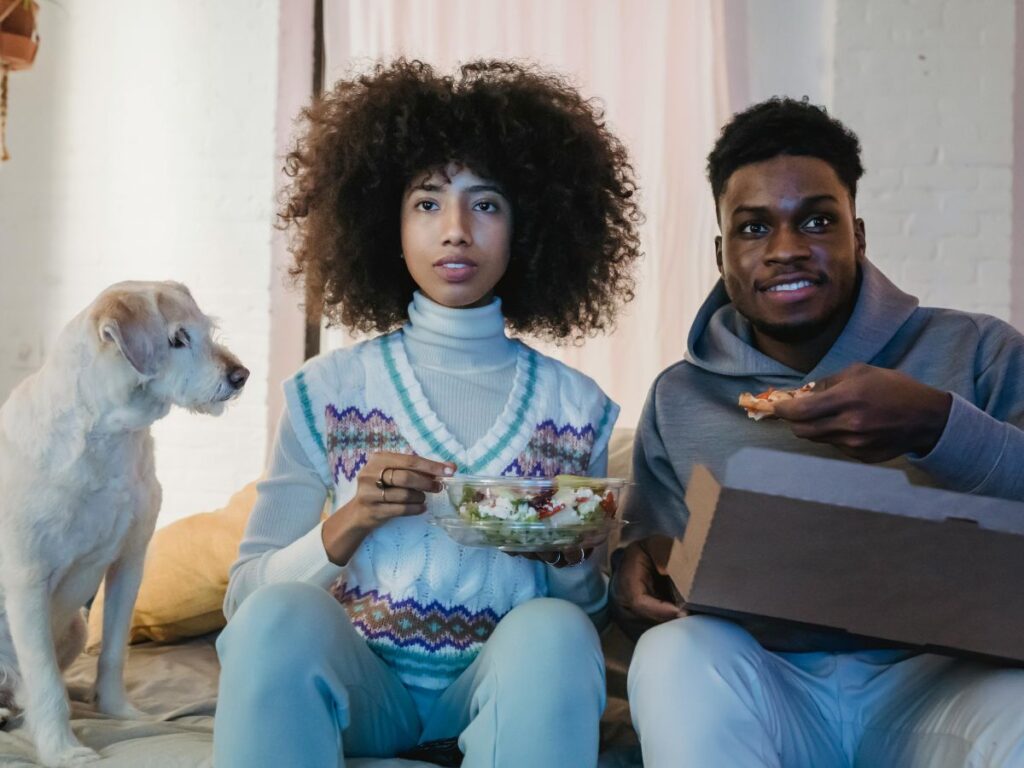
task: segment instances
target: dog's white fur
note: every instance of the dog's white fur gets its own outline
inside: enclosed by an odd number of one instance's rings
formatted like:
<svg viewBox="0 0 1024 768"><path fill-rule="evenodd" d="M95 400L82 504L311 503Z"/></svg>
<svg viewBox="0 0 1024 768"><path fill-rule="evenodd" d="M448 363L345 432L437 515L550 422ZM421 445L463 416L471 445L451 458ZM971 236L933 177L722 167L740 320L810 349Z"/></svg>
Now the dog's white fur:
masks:
<svg viewBox="0 0 1024 768"><path fill-rule="evenodd" d="M73 766L97 759L97 753L79 744L69 725L69 706L61 672L82 651L85 635L81 609L105 578L103 641L94 692L99 711L125 717L140 714L128 703L122 678L129 621L141 579L144 554L155 524L162 494L155 476L150 425L176 404L197 412L220 414L226 401L240 392L248 373L235 356L211 338L213 326L181 283L125 282L109 287L65 328L42 368L16 388L0 411L0 723L17 707L23 708L42 763L48 766Z"/></svg>

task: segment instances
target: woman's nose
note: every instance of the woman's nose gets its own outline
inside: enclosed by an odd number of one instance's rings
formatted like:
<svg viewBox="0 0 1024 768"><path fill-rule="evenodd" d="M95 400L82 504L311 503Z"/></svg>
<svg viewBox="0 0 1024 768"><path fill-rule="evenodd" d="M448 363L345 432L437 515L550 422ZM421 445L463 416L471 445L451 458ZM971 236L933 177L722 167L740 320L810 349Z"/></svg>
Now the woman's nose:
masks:
<svg viewBox="0 0 1024 768"><path fill-rule="evenodd" d="M470 245L472 240L468 218L468 214L461 205L452 205L445 211L444 230L444 245Z"/></svg>

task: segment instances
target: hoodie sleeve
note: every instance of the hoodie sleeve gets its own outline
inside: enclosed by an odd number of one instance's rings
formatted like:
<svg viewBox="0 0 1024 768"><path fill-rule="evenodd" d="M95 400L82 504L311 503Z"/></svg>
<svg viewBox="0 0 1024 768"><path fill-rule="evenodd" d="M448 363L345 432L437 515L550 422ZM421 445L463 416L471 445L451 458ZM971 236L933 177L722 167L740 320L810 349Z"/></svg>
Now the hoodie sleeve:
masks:
<svg viewBox="0 0 1024 768"><path fill-rule="evenodd" d="M627 523L623 530L622 546L655 534L679 537L683 534L689 514L684 501L685 489L678 477L670 460L660 431L658 411L662 404L659 397L660 376L650 390L636 431L633 453L633 479L624 503L623 516Z"/></svg>
<svg viewBox="0 0 1024 768"><path fill-rule="evenodd" d="M1024 501L1024 336L1002 321L990 319L980 329L973 402L955 393L946 427L932 451L924 457L910 457L910 461L953 490Z"/></svg>

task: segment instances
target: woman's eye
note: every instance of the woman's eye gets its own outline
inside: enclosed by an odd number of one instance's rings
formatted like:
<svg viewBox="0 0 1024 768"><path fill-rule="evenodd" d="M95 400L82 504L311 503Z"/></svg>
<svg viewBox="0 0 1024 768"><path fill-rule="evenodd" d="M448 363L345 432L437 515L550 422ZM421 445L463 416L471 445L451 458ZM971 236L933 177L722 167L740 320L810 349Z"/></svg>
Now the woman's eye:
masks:
<svg viewBox="0 0 1024 768"><path fill-rule="evenodd" d="M497 212L499 209L497 204L491 201L480 201L476 203L475 208L480 211L490 213Z"/></svg>
<svg viewBox="0 0 1024 768"><path fill-rule="evenodd" d="M171 347L176 348L181 348L188 347L190 343L190 337L188 333L185 329L179 329L170 340Z"/></svg>
<svg viewBox="0 0 1024 768"><path fill-rule="evenodd" d="M430 211L439 210L438 206L436 202L431 200L421 200L415 203L415 208L419 210L426 211Z"/></svg>

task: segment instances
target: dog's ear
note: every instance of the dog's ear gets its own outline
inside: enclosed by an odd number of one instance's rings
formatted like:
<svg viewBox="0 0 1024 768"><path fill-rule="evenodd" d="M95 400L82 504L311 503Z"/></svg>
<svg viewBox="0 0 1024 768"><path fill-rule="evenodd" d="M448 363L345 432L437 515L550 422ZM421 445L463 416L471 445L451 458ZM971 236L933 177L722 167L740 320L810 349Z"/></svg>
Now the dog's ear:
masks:
<svg viewBox="0 0 1024 768"><path fill-rule="evenodd" d="M101 341L114 343L125 358L137 372L144 376L155 376L168 354L168 341L163 321L149 297L144 295L122 292L107 296L97 308L96 317L96 327Z"/></svg>

